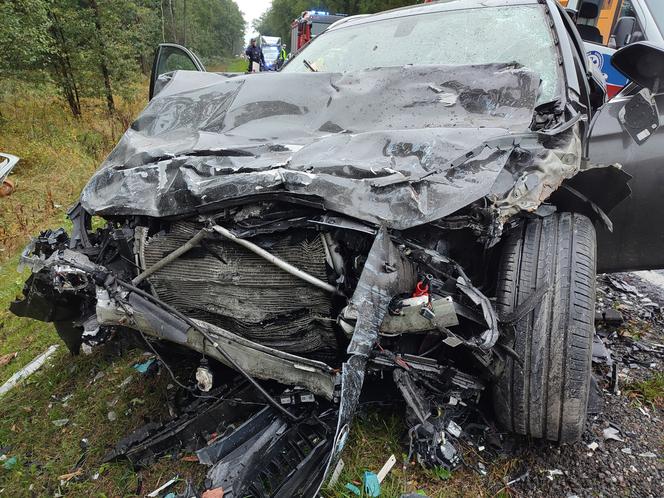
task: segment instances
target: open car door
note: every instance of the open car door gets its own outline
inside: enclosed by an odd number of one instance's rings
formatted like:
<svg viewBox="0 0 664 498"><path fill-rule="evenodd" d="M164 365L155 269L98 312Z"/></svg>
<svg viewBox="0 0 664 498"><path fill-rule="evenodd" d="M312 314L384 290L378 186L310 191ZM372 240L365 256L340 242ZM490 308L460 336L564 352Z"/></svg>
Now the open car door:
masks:
<svg viewBox="0 0 664 498"><path fill-rule="evenodd" d="M664 231L661 217L664 213L664 197L661 193L661 187L664 183L664 127L659 127L659 122L664 123L662 112L664 108L664 50L647 42L639 42L621 49L613 58L613 63L633 81L618 95L608 102L600 112L594 125L589 150L590 162L597 164L621 163L624 171L633 178L628 182L632 194L611 211L610 218L613 224L613 233L603 227L597 226L598 248L598 272L610 272L664 268Z"/></svg>
<svg viewBox="0 0 664 498"><path fill-rule="evenodd" d="M150 84L149 98L150 100L162 89L163 83L158 79L163 75L178 70L200 71L205 72L206 70L199 58L191 51L185 47L176 44L164 43L159 45L156 51L153 63Z"/></svg>

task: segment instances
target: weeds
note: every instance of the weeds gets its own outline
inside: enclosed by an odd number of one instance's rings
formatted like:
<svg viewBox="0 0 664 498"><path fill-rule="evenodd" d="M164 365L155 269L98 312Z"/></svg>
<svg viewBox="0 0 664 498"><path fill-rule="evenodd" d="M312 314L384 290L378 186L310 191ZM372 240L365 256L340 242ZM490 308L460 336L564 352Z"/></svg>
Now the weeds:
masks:
<svg viewBox="0 0 664 498"><path fill-rule="evenodd" d="M84 116L75 120L52 88L45 84L38 87L4 78L0 83L0 150L19 156L21 160L10 177L17 185L13 194L0 200L0 262L6 260L34 234L48 227L62 225L69 205L74 202L87 180L110 151L134 117L147 102L145 81L136 86L133 97L117 101L117 112L110 116L101 101L91 100L84 101Z"/></svg>
<svg viewBox="0 0 664 498"><path fill-rule="evenodd" d="M657 372L650 379L634 382L626 386L624 390L630 395L635 397L640 401L658 407L664 406L664 372Z"/></svg>

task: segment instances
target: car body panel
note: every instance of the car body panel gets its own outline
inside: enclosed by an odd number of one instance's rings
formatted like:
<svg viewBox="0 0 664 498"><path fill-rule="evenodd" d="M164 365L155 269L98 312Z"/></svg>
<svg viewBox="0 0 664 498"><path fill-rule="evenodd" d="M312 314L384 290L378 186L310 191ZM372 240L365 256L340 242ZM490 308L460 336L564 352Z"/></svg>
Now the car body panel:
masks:
<svg viewBox="0 0 664 498"><path fill-rule="evenodd" d="M593 137L590 144L590 158L594 163L604 164L617 161L632 178L629 183L632 193L630 197L621 203L609 214L613 224L613 233L603 228L598 230L598 271L609 272L664 268L664 235L658 215L664 212L664 196L660 195L661 187L664 182L664 161L662 155L664 148L664 131L661 127L646 143L639 146L623 131L617 119L618 112L632 98L628 87L624 93L611 100L598 119L593 131ZM661 114L659 119L664 119L661 113L664 108L664 93L655 97Z"/></svg>
<svg viewBox="0 0 664 498"><path fill-rule="evenodd" d="M4 153L0 153L0 184L5 181L10 173L14 168L19 161L18 157L10 154Z"/></svg>

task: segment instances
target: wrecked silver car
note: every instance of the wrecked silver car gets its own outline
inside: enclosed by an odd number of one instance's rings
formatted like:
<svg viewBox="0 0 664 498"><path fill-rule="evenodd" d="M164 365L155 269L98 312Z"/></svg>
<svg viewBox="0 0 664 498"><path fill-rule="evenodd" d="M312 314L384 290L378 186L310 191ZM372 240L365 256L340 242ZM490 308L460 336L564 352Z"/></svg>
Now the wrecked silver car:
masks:
<svg viewBox="0 0 664 498"><path fill-rule="evenodd" d="M224 489L224 496L313 496L340 457L367 379L391 383L407 404L411 456L424 465L454 468L462 462L463 414L480 399L492 399L496 420L513 433L562 442L575 441L583 430L590 388L596 256L594 223L611 226L606 213L629 193L626 176L617 165L598 165L586 159L593 123L605 100L602 80L591 71L574 25L555 1L457 0L340 21L290 60L281 72L253 76L159 70L177 49L170 45L158 50L153 78L154 97L83 190L78 204L69 213L74 230L45 231L33 240L20 261L33 270L13 313L53 323L72 353L107 340L131 337L160 356L187 351L197 369L188 389L201 398L180 421L144 427L121 442L109 457L126 456L139 465L186 440L210 468L207 487ZM662 51L644 43L618 51L614 63L644 88L621 112L624 129L643 140L658 127L649 91L664 67ZM234 386L214 374L217 361L241 374ZM211 419L221 437L209 444L198 434ZM104 218L106 226L92 230L92 216Z"/></svg>

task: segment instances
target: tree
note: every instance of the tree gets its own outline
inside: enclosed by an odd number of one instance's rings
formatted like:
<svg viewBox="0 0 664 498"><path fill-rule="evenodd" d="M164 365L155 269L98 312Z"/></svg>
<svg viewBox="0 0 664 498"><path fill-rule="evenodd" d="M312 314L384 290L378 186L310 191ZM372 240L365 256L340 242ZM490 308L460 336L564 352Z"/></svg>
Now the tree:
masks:
<svg viewBox="0 0 664 498"><path fill-rule="evenodd" d="M81 116L83 97L102 97L110 113L115 109L115 95L131 91L131 83L139 79L141 74L149 74L153 53L159 42L168 41L177 43L184 41L204 59L224 57L231 55L244 36L244 21L237 5L233 0L197 0L191 3L184 0L0 0L0 17L2 24L0 31L0 77L7 75L17 78L33 79L42 76L56 84L74 116Z"/></svg>

